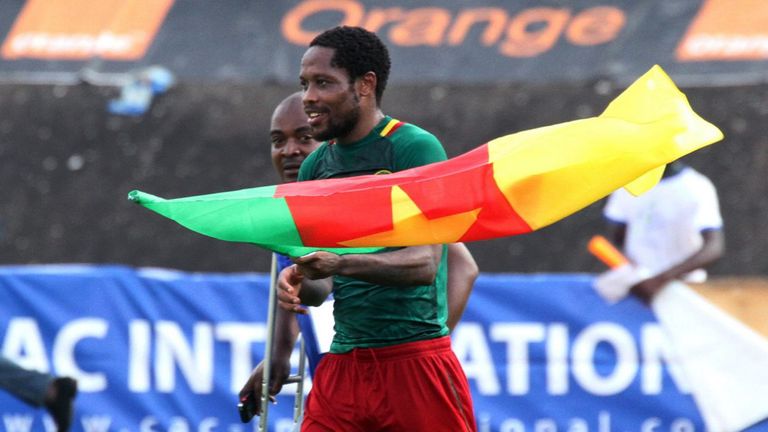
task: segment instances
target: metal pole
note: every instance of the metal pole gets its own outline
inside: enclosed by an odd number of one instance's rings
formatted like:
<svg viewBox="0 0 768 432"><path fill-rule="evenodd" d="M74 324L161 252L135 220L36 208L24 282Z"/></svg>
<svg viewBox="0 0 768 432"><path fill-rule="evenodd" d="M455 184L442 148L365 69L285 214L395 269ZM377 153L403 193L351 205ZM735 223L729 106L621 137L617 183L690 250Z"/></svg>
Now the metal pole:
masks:
<svg viewBox="0 0 768 432"><path fill-rule="evenodd" d="M306 342L302 335L300 335L300 350L298 371L297 375L298 379L297 383L296 396L294 402L294 423L297 424L302 420L303 414L303 395L306 361Z"/></svg>
<svg viewBox="0 0 768 432"><path fill-rule="evenodd" d="M277 298L276 292L277 264L277 256L273 252L271 263L267 322L267 338L265 350L262 382L261 407L261 412L258 431L263 432L267 431L267 425L269 402L269 385L271 372L271 364L275 325L275 317Z"/></svg>

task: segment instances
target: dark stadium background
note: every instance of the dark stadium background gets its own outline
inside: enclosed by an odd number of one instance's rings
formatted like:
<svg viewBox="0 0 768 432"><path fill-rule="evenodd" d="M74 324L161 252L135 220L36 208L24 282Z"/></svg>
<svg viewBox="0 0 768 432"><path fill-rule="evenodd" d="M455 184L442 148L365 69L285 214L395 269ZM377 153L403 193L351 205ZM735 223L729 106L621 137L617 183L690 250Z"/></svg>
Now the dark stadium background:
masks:
<svg viewBox="0 0 768 432"><path fill-rule="evenodd" d="M268 254L254 246L226 243L197 235L126 201L126 193L137 188L166 198L209 193L277 183L268 155L268 126L273 106L297 87L298 60L304 48L283 39L279 22L301 2L278 2L179 0L172 7L146 55L137 61L0 59L0 264L83 262L166 267L198 271L267 271ZM547 6L566 8L574 16L590 7L610 5L626 12L627 21L617 36L605 43L587 47L574 45L562 34L553 46L533 57L513 58L500 55L496 46L480 46L476 30L460 46L404 47L390 42L393 56L392 80L383 102L385 113L435 132L453 157L491 139L511 132L597 115L629 82L659 62L687 94L695 111L724 130L725 140L686 159L713 180L718 189L726 228L727 254L711 271L717 275L768 274L768 179L768 60L678 62L673 53L703 1L651 1L550 1ZM586 240L603 229L602 201L559 223L529 235L469 244L483 272L590 272L603 269L585 250ZM118 77L158 63L175 74L177 82L167 93L156 96L145 115L133 117L109 113L107 103L119 96ZM507 10L511 21L517 13L542 1L434 2L454 14L472 7L493 6ZM23 2L1 2L0 36L6 37ZM306 22L314 28L337 24L341 15L328 11ZM366 11L387 6L414 7L406 2L365 2L356 2ZM83 80L85 70L98 79Z"/></svg>

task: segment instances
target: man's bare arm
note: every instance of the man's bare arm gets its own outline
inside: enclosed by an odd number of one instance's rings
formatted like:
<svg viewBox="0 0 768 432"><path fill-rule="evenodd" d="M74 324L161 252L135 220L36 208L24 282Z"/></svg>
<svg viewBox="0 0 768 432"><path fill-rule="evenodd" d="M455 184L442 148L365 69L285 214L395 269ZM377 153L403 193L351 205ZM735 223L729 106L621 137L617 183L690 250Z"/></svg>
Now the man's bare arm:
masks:
<svg viewBox="0 0 768 432"><path fill-rule="evenodd" d="M276 310L275 325L275 335L274 348L271 365L270 398L274 401L273 397L280 391L290 373L290 357L299 332L298 324L294 314L279 308ZM246 398L254 404L256 414L260 415L262 410L261 399L264 363L263 359L252 371L250 376L239 392L240 399Z"/></svg>
<svg viewBox="0 0 768 432"><path fill-rule="evenodd" d="M722 230L708 230L702 232L703 243L701 248L696 252L683 261L656 275L640 282L631 288L631 292L645 302L649 303L655 294L664 286L669 282L682 276L694 270L705 267L715 262L723 255L725 246L725 239Z"/></svg>
<svg viewBox="0 0 768 432"><path fill-rule="evenodd" d="M477 264L466 246L462 243L454 243L448 245L448 275L447 280L448 312L447 327L452 331L461 318L464 311L479 271Z"/></svg>
<svg viewBox="0 0 768 432"><path fill-rule="evenodd" d="M309 279L321 279L336 275L341 275L372 283L394 286L405 286L428 285L434 282L440 262L442 251L442 245L429 245L407 247L393 251L369 254L359 254L337 255L329 252L319 251L294 259L299 273Z"/></svg>
<svg viewBox="0 0 768 432"><path fill-rule="evenodd" d="M282 270L278 276L277 283L278 304L280 308L292 312L305 314L308 312L300 305L318 306L324 302L332 290L332 278L325 278L313 280L306 277L301 272L298 265L294 264Z"/></svg>

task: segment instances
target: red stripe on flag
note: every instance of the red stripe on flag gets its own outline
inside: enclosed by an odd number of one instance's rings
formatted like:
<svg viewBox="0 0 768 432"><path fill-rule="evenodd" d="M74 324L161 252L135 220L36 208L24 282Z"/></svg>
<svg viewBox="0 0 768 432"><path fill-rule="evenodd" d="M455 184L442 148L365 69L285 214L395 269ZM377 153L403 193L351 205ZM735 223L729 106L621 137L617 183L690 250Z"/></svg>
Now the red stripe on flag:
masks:
<svg viewBox="0 0 768 432"><path fill-rule="evenodd" d="M304 244L326 247L340 247L337 242L370 235L383 231L392 230L391 191L389 187L344 192L322 196L285 196L286 201L293 216L295 225ZM361 218L365 218L365 223L360 223ZM302 186L312 182L301 182Z"/></svg>
<svg viewBox="0 0 768 432"><path fill-rule="evenodd" d="M406 192L427 218L432 219L480 209L476 221L462 237L461 241L479 240L530 232L531 228L513 209L499 189L493 177L493 166L488 163L487 144L450 160L388 175L372 175L330 180L322 180L283 184L277 187L274 196L285 198L293 216L295 224L304 243L327 247L338 247L338 242L374 234L392 229L391 186L398 185Z"/></svg>

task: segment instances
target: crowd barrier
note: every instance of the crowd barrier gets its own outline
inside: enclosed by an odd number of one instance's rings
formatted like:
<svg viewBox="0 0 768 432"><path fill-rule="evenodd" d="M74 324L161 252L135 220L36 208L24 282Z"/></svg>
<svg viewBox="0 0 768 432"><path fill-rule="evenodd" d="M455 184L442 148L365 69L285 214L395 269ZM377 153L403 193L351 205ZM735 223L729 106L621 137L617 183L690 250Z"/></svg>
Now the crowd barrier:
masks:
<svg viewBox="0 0 768 432"><path fill-rule="evenodd" d="M237 392L263 354L269 277L259 273L235 274L188 273L162 269L80 265L0 266L0 348L3 354L28 367L76 377L80 385L73 431L256 431L256 423L241 425L236 409ZM688 432L705 430L698 410L670 355L670 346L650 310L632 298L609 306L593 292L591 274L481 274L463 318L452 335L453 346L469 379L480 431L516 432L595 431L655 431ZM54 429L46 413L29 407L0 391L0 432L45 431ZM286 386L270 412L270 431L291 431L292 386ZM752 303L735 310L745 316L761 307ZM717 287L698 287L707 297L721 290ZM736 302L719 299L722 304L740 304L745 290L741 290ZM768 430L768 422L751 427L750 432Z"/></svg>

